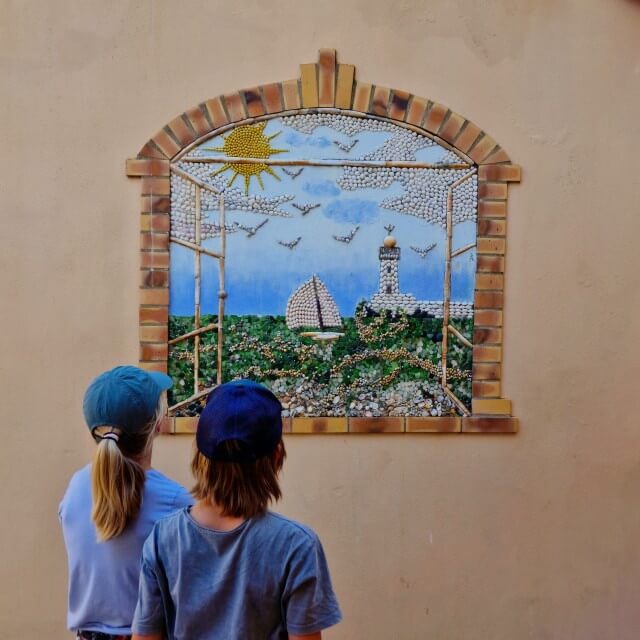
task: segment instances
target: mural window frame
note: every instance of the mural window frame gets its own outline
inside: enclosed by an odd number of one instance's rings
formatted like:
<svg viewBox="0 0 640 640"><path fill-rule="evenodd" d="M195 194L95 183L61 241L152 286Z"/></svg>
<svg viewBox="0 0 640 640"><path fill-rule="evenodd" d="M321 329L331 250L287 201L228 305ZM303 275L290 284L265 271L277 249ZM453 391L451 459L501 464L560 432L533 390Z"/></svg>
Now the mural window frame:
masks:
<svg viewBox="0 0 640 640"><path fill-rule="evenodd" d="M329 416L289 417L285 419L285 431L295 434L332 433L516 433L519 421L512 416L510 400L502 397L502 334L508 183L520 181L520 168L492 138L473 123L440 104L408 93L355 80L355 68L351 65L337 64L335 50L320 50L318 63L301 65L300 78L225 94L204 102L175 118L144 145L137 156L127 161L127 176L141 178L141 284L139 326L140 342L140 366L152 370L166 371L170 345L175 344L175 336L169 341L169 251L176 238L171 236L171 172L178 170L177 161L204 141L239 127L289 115L328 113L372 118L393 123L432 139L441 147L449 149L472 166L478 182L475 288L473 298L473 362L471 411L465 410L458 416L385 416L375 417ZM198 418L168 415L162 432L171 433L193 433ZM218 332L218 345L223 339L222 322L217 326L200 325L197 318L194 330L178 337L195 341L196 373L199 336L210 331ZM226 294L224 281L225 235L223 230L221 252L209 257L220 261L219 306L218 317L223 317ZM224 194L219 197L221 230L225 229ZM217 355L217 383L220 379L222 352ZM196 256L206 253L196 237ZM457 333L454 328L443 325L443 331ZM196 292L196 316L198 312L198 296Z"/></svg>

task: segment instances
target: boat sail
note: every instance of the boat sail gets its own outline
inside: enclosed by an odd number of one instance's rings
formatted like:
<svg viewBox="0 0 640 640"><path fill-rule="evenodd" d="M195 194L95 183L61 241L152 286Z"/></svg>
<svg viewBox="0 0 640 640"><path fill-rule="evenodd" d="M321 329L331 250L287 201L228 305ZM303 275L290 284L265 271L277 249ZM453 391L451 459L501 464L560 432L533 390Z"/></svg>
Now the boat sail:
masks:
<svg viewBox="0 0 640 640"><path fill-rule="evenodd" d="M286 321L288 329L308 328L320 330L318 331L306 331L300 335L311 337L315 340L335 340L343 334L330 331L326 328L342 327L342 320L336 303L325 285L315 273L311 278L298 287L288 300L286 312Z"/></svg>

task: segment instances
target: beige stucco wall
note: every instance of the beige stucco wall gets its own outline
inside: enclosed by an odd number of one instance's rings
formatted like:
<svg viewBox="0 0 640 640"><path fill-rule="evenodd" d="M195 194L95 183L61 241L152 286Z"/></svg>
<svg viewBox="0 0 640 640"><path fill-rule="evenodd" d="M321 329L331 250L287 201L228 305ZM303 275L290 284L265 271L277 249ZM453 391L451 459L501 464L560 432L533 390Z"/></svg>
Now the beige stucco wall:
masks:
<svg viewBox="0 0 640 640"><path fill-rule="evenodd" d="M636 163L640 133L640 4L629 0L437 1L332 0L216 1L0 1L1 248L0 253L2 436L0 443L0 639L68 638L64 630L66 568L55 510L70 474L87 460L92 446L83 428L80 407L84 385L101 369L137 359L139 183L124 176L124 161L173 116L209 97L245 86L298 76L298 63L315 61L318 47L336 47L340 61L356 64L358 77L439 100L488 130L523 168L523 183L510 188L506 290L504 390L522 424L517 437L439 436L289 437L282 512L315 526L325 544L345 619L327 638L484 640L637 638L640 619L637 597L640 578L640 434L636 405L640 370L638 246L640 189ZM186 484L189 438L165 437L157 444L156 466Z"/></svg>

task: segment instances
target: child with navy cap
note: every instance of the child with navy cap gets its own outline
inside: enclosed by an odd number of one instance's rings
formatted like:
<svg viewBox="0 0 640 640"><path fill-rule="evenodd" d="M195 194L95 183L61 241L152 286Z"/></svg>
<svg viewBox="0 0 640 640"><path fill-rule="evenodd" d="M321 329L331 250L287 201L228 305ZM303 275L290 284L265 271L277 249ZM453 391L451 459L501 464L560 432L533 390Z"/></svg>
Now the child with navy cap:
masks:
<svg viewBox="0 0 640 640"><path fill-rule="evenodd" d="M192 466L195 482L192 493L198 502L158 522L144 546L138 600L133 626L133 640L221 640L320 639L322 630L340 621L341 614L332 586L321 542L312 530L267 509L269 502L281 498L278 476L285 458L280 402L267 388L246 379L221 385L211 392L198 424Z"/></svg>
<svg viewBox="0 0 640 640"><path fill-rule="evenodd" d="M67 626L81 638L88 640L103 640L130 637L132 621L137 599L142 545L157 520L193 502L191 496L183 487L150 467L153 441L165 412L164 392L172 385L172 379L161 373L144 371L134 366L121 366L103 373L92 381L85 393L83 407L85 420L96 445L93 462L73 475L60 506L59 513L68 559L69 581Z"/></svg>

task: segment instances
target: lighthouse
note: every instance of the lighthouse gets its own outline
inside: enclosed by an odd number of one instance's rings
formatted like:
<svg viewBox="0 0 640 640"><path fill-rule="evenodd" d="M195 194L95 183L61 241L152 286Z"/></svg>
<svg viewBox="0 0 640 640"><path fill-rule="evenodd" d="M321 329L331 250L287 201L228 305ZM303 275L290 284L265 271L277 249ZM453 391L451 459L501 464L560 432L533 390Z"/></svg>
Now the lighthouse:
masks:
<svg viewBox="0 0 640 640"><path fill-rule="evenodd" d="M391 235L387 235L383 241L383 246L379 247L379 294L400 294L399 278L398 274L401 249L396 246L396 239Z"/></svg>

